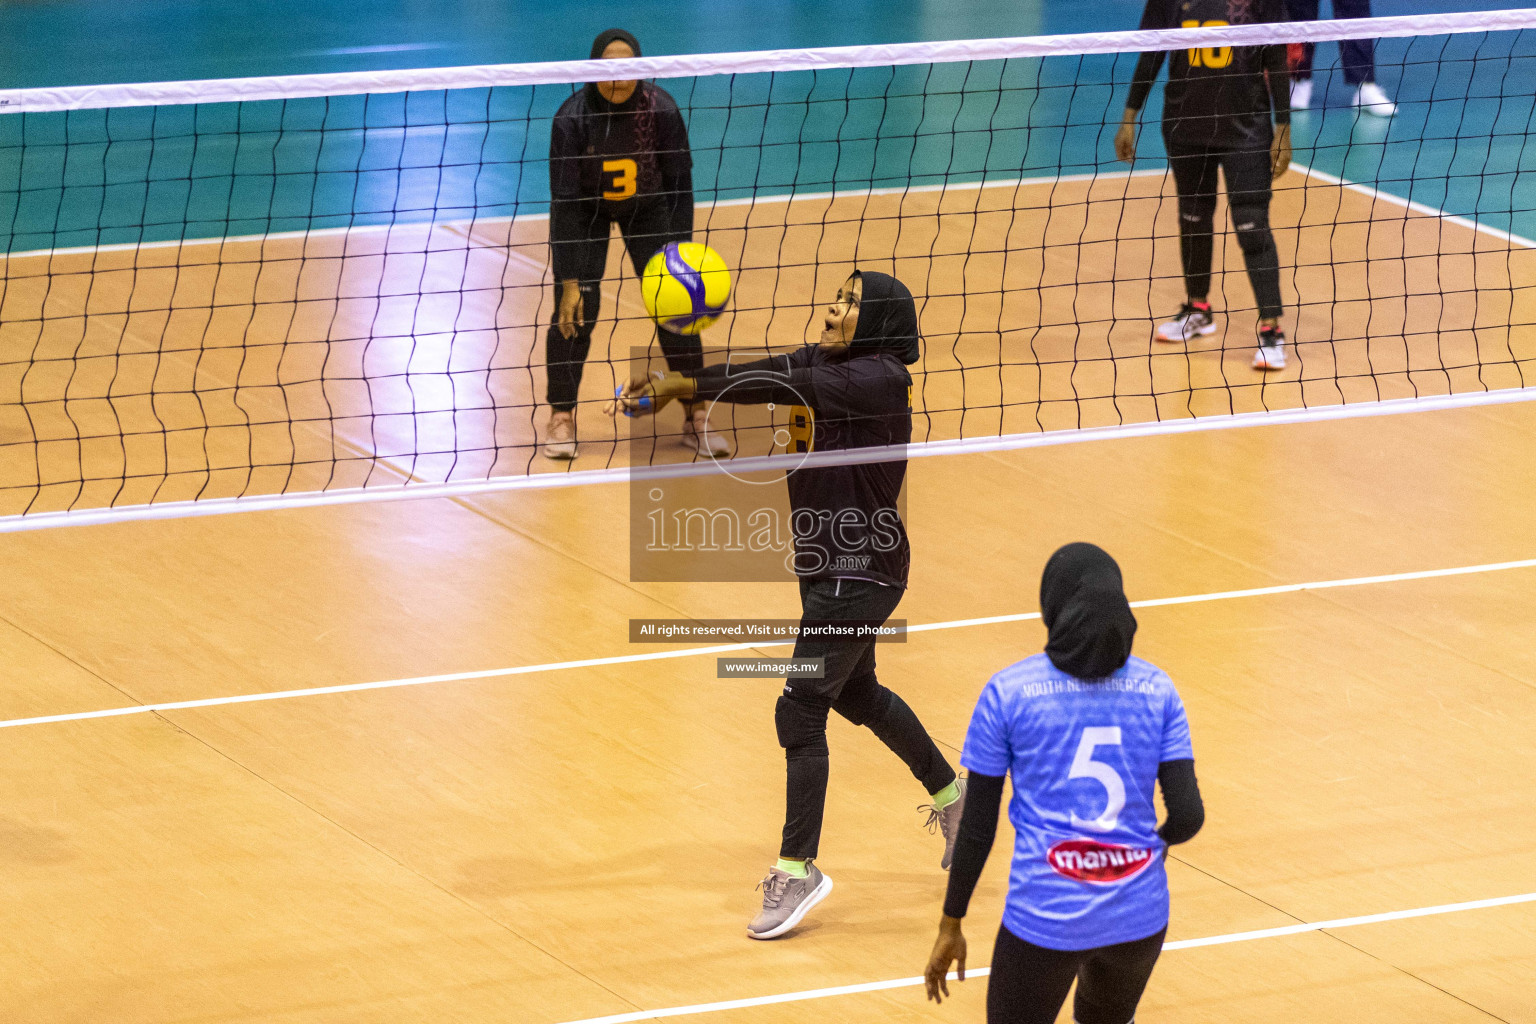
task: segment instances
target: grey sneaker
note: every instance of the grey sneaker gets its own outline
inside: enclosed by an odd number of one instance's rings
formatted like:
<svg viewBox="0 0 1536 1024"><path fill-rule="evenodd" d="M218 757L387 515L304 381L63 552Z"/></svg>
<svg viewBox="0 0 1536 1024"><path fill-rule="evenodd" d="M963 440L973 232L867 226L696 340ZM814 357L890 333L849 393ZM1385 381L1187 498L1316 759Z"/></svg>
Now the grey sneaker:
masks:
<svg viewBox="0 0 1536 1024"><path fill-rule="evenodd" d="M933 805L920 805L918 811L928 810L929 816L925 824L929 832L940 831L945 841L945 847L941 862L941 869L948 870L951 865L965 802L966 780L961 776L957 781L959 796L951 803L941 809Z"/></svg>
<svg viewBox="0 0 1536 1024"><path fill-rule="evenodd" d="M796 878L774 867L759 886L764 892L762 910L750 923L747 930L750 937L763 940L776 938L791 930L803 919L807 912L823 900L833 888L833 882L812 862L808 862L808 875L804 878Z"/></svg>

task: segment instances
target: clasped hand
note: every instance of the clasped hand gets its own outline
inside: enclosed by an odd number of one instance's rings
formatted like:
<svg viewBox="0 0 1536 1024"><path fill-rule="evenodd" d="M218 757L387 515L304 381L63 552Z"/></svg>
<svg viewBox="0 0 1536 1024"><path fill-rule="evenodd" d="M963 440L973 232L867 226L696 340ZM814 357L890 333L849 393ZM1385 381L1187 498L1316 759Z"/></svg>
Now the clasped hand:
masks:
<svg viewBox="0 0 1536 1024"><path fill-rule="evenodd" d="M604 411L611 416L622 414L630 416L653 415L673 400L691 397L694 387L693 381L679 373L653 371L647 374L632 377L620 390L619 394L605 405Z"/></svg>

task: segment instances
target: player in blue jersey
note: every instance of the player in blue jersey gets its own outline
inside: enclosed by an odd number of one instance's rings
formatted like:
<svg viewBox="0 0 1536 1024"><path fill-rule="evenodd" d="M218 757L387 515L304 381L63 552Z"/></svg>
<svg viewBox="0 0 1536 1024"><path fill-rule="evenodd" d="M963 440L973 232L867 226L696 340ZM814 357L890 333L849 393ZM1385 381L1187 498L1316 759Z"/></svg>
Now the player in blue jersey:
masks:
<svg viewBox="0 0 1536 1024"><path fill-rule="evenodd" d="M1129 1024L1161 950L1170 912L1164 861L1168 847L1194 837L1205 817L1195 775L1188 724L1180 697L1165 672L1129 654L1137 623L1123 592L1120 569L1107 552L1080 542L1058 549L1045 566L1041 586L1042 617L1050 635L1045 652L1003 669L986 684L972 718L961 759L971 774L940 929L925 975L929 998L942 1002L952 962L963 981L966 947L960 923L994 839L1005 774L1013 778L1009 815L1017 835L1006 907L994 949L988 993L988 1024L1052 1024L1076 979L1074 1018L1077 1024ZM1158 829L1153 799L1155 784L1162 784L1168 820Z"/></svg>

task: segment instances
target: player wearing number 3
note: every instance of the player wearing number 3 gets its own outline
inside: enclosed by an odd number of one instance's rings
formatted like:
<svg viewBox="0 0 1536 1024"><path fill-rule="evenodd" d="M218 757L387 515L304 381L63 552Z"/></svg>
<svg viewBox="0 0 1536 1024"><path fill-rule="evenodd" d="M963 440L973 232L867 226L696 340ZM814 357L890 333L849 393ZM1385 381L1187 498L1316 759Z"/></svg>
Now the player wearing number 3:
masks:
<svg viewBox="0 0 1536 1024"><path fill-rule="evenodd" d="M670 242L691 240L694 214L692 163L686 126L674 98L651 82L630 80L590 83L562 104L553 121L550 148L550 248L556 295L556 312L547 334L546 351L550 416L543 452L550 458L569 459L577 455L575 412L580 382L600 304L611 226L617 223L638 279L652 256ZM702 368L702 346L698 339L658 327L658 341L672 371L695 372ZM705 404L685 404L684 440L706 456L730 454L724 439L706 429ZM609 29L595 38L590 58L621 59L640 56L639 40L622 29Z"/></svg>
<svg viewBox="0 0 1536 1024"><path fill-rule="evenodd" d="M1110 555L1088 543L1062 547L1048 560L1041 582L1041 610L1048 633L1046 650L997 673L985 686L971 720L960 761L971 772L940 929L925 975L929 997L942 1002L952 962L964 978L966 947L960 924L994 839L1005 774L1013 779L1009 815L1017 835L1007 900L994 950L987 998L989 1024L1053 1024L1074 980L1077 984L1073 1018L1079 1024L1129 1024L1158 957L1169 920L1169 897L1164 862L1168 846L1192 839L1204 820L1186 715L1180 697L1166 673L1129 653L1137 624L1122 589L1120 570ZM1161 783L1169 817L1158 829L1153 794Z"/></svg>

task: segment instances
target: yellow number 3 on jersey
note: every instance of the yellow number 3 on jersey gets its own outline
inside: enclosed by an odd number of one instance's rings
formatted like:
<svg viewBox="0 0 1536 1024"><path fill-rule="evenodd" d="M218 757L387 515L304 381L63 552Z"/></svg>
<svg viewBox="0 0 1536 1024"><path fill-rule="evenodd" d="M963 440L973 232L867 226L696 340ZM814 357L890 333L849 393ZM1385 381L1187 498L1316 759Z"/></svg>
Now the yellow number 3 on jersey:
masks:
<svg viewBox="0 0 1536 1024"><path fill-rule="evenodd" d="M603 197L608 200L623 200L633 197L637 190L637 166L634 159L622 159L606 160L602 163L604 175L614 175L609 184L605 189Z"/></svg>
<svg viewBox="0 0 1536 1024"><path fill-rule="evenodd" d="M1221 47L1208 47L1187 50L1190 67L1223 68L1228 67L1232 61L1232 49L1229 45ZM1209 20L1202 22L1194 20L1184 20L1181 27L1187 28L1227 26L1227 22L1219 20Z"/></svg>

